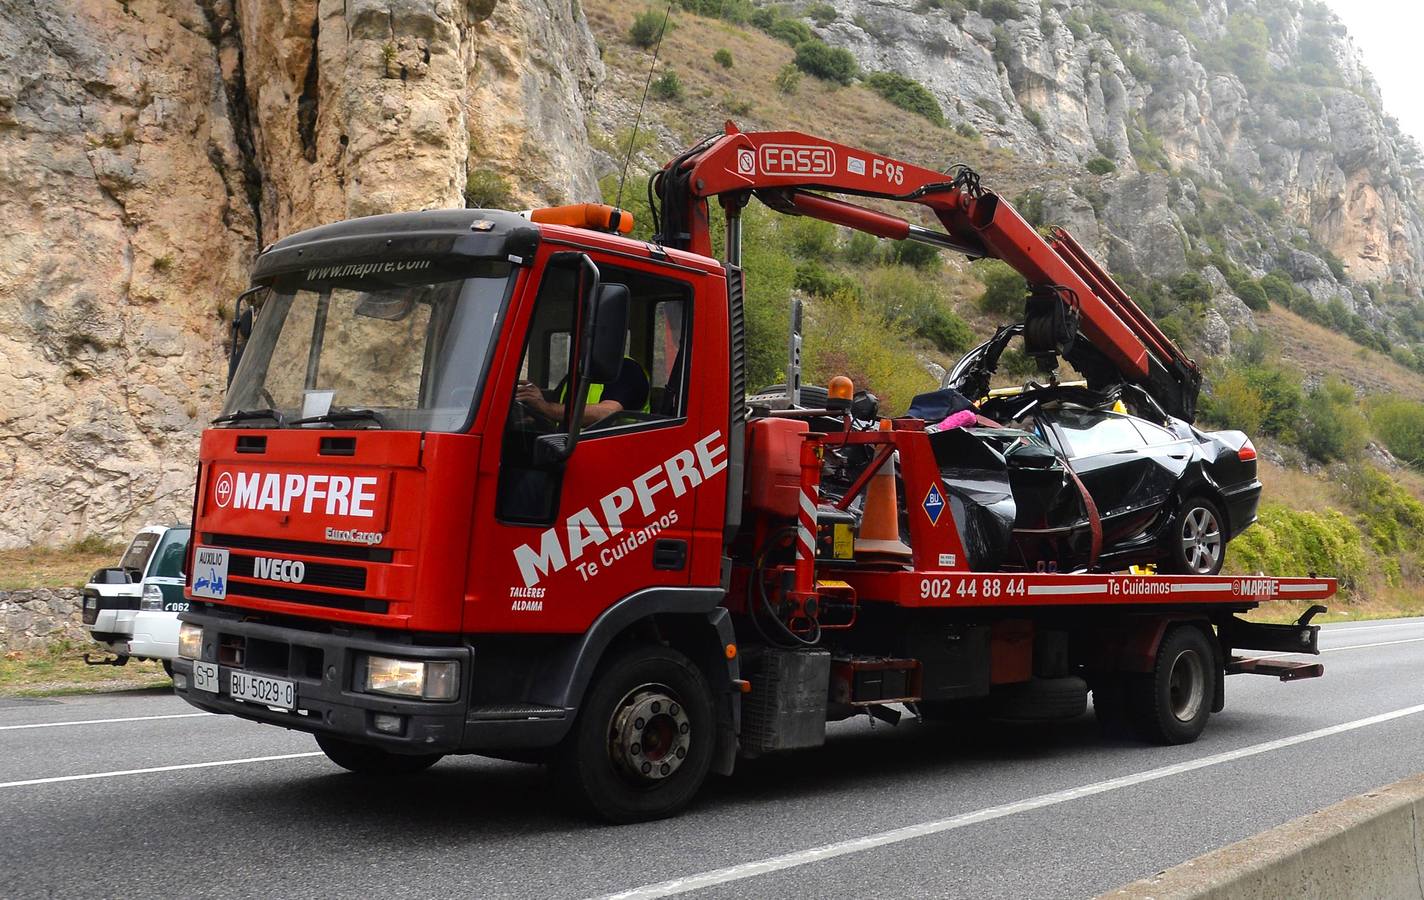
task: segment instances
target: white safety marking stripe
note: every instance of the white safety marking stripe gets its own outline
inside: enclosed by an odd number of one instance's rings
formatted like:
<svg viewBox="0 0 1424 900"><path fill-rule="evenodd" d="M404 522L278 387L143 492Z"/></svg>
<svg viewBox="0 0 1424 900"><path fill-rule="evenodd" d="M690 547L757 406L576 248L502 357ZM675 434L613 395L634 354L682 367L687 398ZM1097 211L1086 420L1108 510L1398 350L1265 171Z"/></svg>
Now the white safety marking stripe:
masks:
<svg viewBox="0 0 1424 900"><path fill-rule="evenodd" d="M192 713L126 717L102 719L54 722L0 726L0 731L101 724L186 718L210 716L214 714L203 712Z"/></svg>
<svg viewBox="0 0 1424 900"><path fill-rule="evenodd" d="M1092 594L1103 594L1107 592L1107 586L1104 582L1099 584L1041 585L1030 585L1027 589L1028 595L1069 595Z"/></svg>
<svg viewBox="0 0 1424 900"><path fill-rule="evenodd" d="M817 516L817 504L808 491L803 491L800 495L801 509L805 516L809 518L809 523L815 523Z"/></svg>
<svg viewBox="0 0 1424 900"><path fill-rule="evenodd" d="M1325 588L1325 584L1321 583L1309 583L1305 584L1282 584L1278 586L1281 593L1298 593L1318 591Z"/></svg>
<svg viewBox="0 0 1424 900"><path fill-rule="evenodd" d="M0 789L65 782L109 778L115 777L196 769L305 758L324 755L319 751L309 752L173 765L135 769L40 778L6 782L0 782Z"/></svg>
<svg viewBox="0 0 1424 900"><path fill-rule="evenodd" d="M798 531L799 539L808 556L815 557L815 543L812 537L810 530L804 526L799 526Z"/></svg>
<svg viewBox="0 0 1424 900"><path fill-rule="evenodd" d="M1179 584L1175 583L1170 585L1171 593L1177 593L1202 591L1209 592L1228 592L1232 590L1232 583L1188 584Z"/></svg>
<svg viewBox="0 0 1424 900"><path fill-rule="evenodd" d="M1421 704L1312 731L1099 782L1083 785L1006 804L759 860L652 884L607 896L608 900L651 900L738 881L987 822L1024 812L1029 812L1238 760L1367 727L1424 712Z"/></svg>

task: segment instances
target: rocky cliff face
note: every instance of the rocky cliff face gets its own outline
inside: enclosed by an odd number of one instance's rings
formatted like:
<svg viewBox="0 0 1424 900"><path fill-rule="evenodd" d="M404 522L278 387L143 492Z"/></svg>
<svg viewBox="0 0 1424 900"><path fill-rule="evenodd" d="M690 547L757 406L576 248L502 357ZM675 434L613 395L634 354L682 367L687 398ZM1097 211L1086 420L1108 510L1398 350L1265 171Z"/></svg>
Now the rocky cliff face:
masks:
<svg viewBox="0 0 1424 900"><path fill-rule="evenodd" d="M895 71L920 81L937 97L949 117L1024 158L1071 163L1073 181L1051 180L1042 190L1046 213L1082 232L1116 270L1164 279L1186 271L1191 256L1221 252L1256 277L1282 268L1322 305L1337 301L1372 326L1399 337L1373 286L1386 285L1416 297L1424 277L1424 221L1417 150L1384 113L1377 90L1342 26L1320 4L1295 0L1166 0L1150 3L1127 0L840 0L837 19L815 28L827 42L850 49L865 69ZM1098 157L1111 161L1116 172L1099 178L1082 173L1083 165ZM1330 252L1344 264L1348 278L1331 271Z"/></svg>
<svg viewBox="0 0 1424 900"><path fill-rule="evenodd" d="M220 404L224 368L222 322L260 244L320 222L387 211L463 205L468 174L476 170L509 185L511 205L596 195L585 134L586 107L601 71L593 41L575 5L562 0L70 0L0 0L0 275L0 547L63 542L88 534L116 536L143 521L187 518L198 433Z"/></svg>

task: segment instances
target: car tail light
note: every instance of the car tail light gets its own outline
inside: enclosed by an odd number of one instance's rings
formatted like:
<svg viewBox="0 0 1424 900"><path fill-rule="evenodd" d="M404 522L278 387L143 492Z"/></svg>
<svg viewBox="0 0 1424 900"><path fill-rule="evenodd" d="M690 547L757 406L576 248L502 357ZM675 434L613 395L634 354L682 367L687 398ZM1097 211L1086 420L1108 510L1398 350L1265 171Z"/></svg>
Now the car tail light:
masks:
<svg viewBox="0 0 1424 900"><path fill-rule="evenodd" d="M1258 455L1256 449L1251 441L1247 439L1237 452L1238 458L1243 461L1256 460Z"/></svg>

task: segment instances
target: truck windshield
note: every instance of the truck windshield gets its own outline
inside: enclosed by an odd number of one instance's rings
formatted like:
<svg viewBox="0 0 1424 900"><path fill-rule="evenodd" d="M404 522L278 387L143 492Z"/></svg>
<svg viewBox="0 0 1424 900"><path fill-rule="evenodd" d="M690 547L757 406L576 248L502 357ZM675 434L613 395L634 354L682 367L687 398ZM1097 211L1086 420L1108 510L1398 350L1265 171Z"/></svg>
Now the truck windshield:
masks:
<svg viewBox="0 0 1424 900"><path fill-rule="evenodd" d="M277 280L258 314L230 388L222 418L233 424L382 427L406 430L455 431L464 428L479 390L511 281L511 264L501 261L465 262L455 266L417 260L318 267Z"/></svg>

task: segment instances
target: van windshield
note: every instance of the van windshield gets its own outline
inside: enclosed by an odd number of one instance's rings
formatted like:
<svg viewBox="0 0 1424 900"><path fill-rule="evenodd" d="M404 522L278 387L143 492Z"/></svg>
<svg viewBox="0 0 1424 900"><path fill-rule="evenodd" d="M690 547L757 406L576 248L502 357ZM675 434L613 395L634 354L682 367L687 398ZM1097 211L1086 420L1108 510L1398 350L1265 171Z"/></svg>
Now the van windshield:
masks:
<svg viewBox="0 0 1424 900"><path fill-rule="evenodd" d="M511 282L512 265L501 260L443 265L425 260L318 267L278 280L258 313L231 386L222 417L235 426L265 419L278 426L382 427L406 430L457 431L465 427L479 391Z"/></svg>

